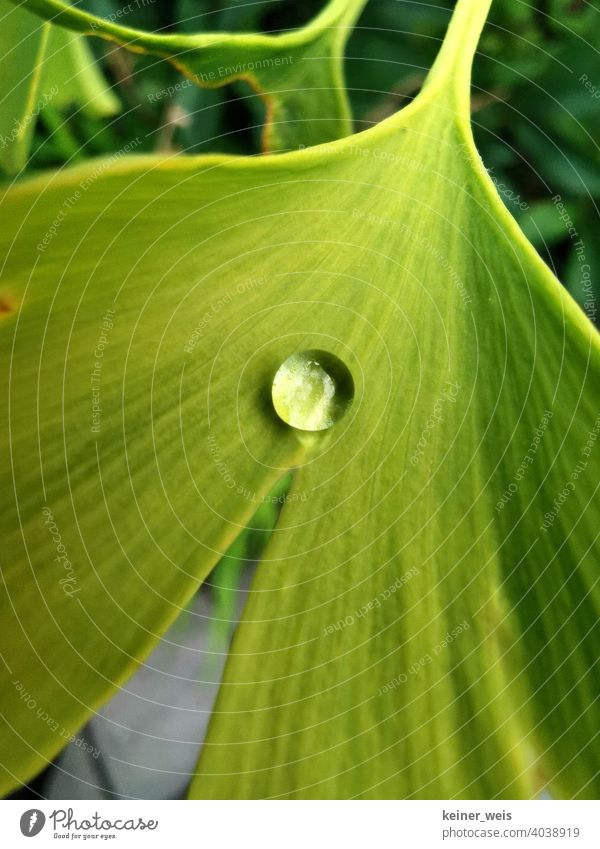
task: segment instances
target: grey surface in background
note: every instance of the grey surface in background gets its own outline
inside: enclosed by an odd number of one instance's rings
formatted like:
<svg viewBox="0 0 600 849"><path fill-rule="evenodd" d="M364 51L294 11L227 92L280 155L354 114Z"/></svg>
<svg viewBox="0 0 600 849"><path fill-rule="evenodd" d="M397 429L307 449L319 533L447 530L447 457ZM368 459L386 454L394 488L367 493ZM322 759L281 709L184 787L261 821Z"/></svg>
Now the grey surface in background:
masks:
<svg viewBox="0 0 600 849"><path fill-rule="evenodd" d="M77 742L70 743L44 777L43 796L49 799L175 799L184 797L195 769L223 672L228 646L211 646L211 607L210 592L202 591L179 617L138 671L77 736ZM242 609L251 575L248 567L239 593L238 616Z"/></svg>

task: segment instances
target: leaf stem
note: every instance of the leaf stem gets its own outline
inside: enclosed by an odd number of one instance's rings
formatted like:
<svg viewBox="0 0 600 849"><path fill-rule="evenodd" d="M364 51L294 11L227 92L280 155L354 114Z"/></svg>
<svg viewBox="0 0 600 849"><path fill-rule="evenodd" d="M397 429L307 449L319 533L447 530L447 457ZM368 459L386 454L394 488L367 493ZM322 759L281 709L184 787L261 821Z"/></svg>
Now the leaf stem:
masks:
<svg viewBox="0 0 600 849"><path fill-rule="evenodd" d="M304 30L321 29L342 24L348 28L352 28L358 19L368 0L331 0L314 19L304 26Z"/></svg>
<svg viewBox="0 0 600 849"><path fill-rule="evenodd" d="M428 90L437 89L445 98L449 96L461 118L469 120L470 114L470 91L472 66L482 30L488 16L492 0L458 0L445 37L437 57L430 71L423 88Z"/></svg>

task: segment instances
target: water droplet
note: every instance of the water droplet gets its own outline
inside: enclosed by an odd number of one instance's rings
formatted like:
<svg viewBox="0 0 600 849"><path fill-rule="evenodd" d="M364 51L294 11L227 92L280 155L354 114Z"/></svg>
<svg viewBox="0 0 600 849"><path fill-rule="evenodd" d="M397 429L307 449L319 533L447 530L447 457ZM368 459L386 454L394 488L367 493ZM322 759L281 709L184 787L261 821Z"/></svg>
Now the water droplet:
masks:
<svg viewBox="0 0 600 849"><path fill-rule="evenodd" d="M320 431L328 429L341 419L349 407L354 397L354 383L350 371L340 359L331 353L319 350L308 350L292 355L281 364L274 377L272 389L272 399L275 410L280 418L290 426L303 431Z"/></svg>

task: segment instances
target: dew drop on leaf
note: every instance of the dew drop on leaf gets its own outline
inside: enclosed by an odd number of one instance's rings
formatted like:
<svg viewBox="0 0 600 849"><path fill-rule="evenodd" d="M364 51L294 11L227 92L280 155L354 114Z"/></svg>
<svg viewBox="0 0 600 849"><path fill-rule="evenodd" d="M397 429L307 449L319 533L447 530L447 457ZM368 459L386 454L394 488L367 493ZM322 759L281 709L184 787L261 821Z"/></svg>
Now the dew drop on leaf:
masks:
<svg viewBox="0 0 600 849"><path fill-rule="evenodd" d="M339 358L328 352L320 350L308 350L291 355L283 362L275 374L272 389L272 400L277 415L287 424L299 430L315 432L328 429L341 419L349 407L354 397L354 383L349 369Z"/></svg>

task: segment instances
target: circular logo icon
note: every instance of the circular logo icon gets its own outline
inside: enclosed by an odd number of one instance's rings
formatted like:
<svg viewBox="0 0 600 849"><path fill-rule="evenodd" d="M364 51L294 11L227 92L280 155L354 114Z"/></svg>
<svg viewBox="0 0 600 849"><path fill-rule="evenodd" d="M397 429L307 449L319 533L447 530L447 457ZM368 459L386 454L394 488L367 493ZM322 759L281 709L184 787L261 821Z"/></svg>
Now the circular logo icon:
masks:
<svg viewBox="0 0 600 849"><path fill-rule="evenodd" d="M23 835L27 837L33 837L40 833L44 826L46 817L40 809L30 809L23 813L20 820L20 828Z"/></svg>

